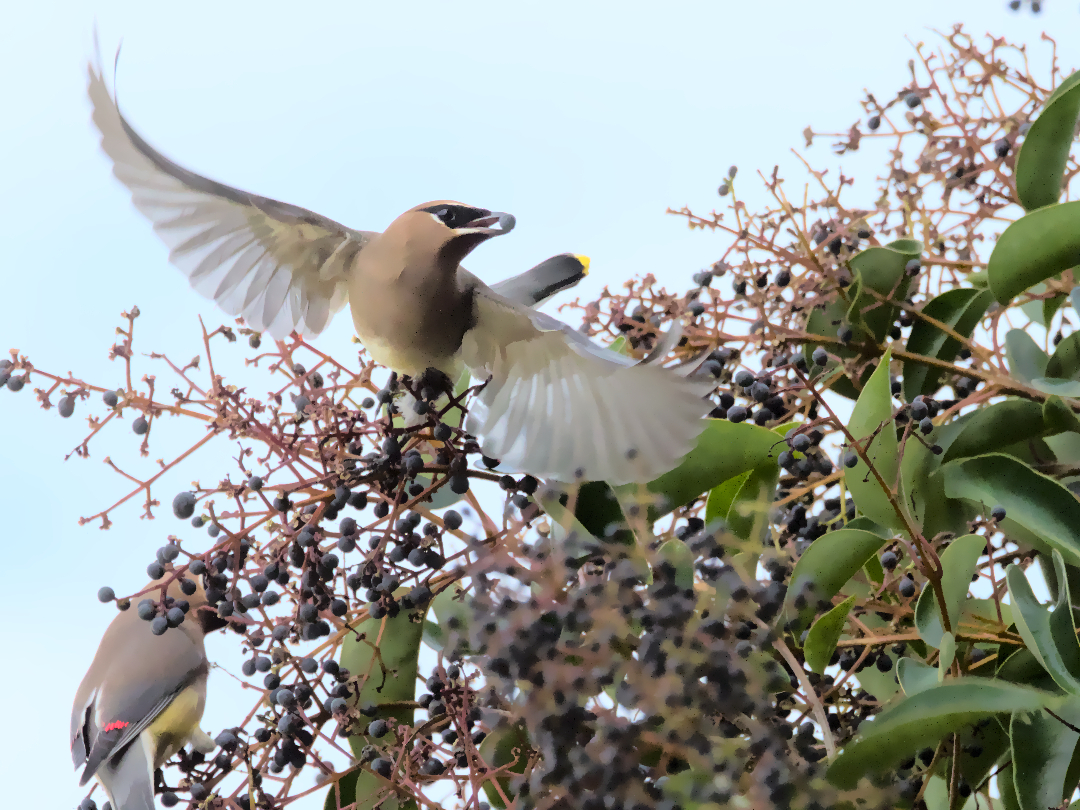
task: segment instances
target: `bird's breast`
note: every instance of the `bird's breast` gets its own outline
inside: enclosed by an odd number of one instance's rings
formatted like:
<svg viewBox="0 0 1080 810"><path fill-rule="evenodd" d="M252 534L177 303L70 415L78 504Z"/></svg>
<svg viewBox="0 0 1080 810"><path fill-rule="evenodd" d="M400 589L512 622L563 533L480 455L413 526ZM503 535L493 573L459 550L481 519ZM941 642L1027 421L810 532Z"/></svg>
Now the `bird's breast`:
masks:
<svg viewBox="0 0 1080 810"><path fill-rule="evenodd" d="M154 742L155 768L159 768L170 757L186 744L201 719L205 703L205 681L201 681L183 690L150 725L147 729Z"/></svg>
<svg viewBox="0 0 1080 810"><path fill-rule="evenodd" d="M400 373L415 376L421 374L429 367L435 367L453 377L459 364L457 358L463 336L475 322L471 290L459 290L453 279L410 272L406 266L400 273L356 274L350 286L350 305L356 334L374 361Z"/></svg>

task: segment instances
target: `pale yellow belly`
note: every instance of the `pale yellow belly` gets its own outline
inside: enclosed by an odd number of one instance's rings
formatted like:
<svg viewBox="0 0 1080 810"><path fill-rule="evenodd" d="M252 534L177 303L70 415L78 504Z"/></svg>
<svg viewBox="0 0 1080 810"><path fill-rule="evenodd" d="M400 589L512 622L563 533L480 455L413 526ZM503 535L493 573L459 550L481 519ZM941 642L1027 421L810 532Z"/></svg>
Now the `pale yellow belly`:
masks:
<svg viewBox="0 0 1080 810"><path fill-rule="evenodd" d="M205 700L204 690L193 685L180 693L173 701L151 724L148 729L154 739L155 757L154 767L158 768L171 756L186 744L202 717Z"/></svg>

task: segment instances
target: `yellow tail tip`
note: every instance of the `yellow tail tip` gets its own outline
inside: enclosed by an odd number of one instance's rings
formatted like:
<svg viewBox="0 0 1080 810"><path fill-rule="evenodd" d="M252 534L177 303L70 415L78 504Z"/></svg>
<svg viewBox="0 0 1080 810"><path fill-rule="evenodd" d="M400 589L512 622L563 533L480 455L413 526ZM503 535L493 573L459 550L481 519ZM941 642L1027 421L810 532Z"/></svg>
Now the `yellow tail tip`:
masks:
<svg viewBox="0 0 1080 810"><path fill-rule="evenodd" d="M579 254L573 254L574 258L580 262L582 266L582 271L584 275L588 275L589 268L590 264L590 258L587 256Z"/></svg>

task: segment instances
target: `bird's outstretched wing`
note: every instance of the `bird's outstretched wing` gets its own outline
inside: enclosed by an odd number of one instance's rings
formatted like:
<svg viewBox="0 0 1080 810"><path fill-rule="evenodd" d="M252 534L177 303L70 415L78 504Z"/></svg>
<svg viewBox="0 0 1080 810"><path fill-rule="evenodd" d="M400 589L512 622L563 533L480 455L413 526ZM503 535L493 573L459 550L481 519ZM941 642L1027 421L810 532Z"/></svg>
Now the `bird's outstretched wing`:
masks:
<svg viewBox="0 0 1080 810"><path fill-rule="evenodd" d="M682 377L652 362L639 362L597 346L571 327L547 315L527 309L480 284L475 290L476 326L466 334L462 347L464 363L478 376L491 378L471 410L465 427L480 438L484 454L532 475L564 482L603 480L613 485L649 481L672 469L695 444L711 405L702 398L713 385Z"/></svg>
<svg viewBox="0 0 1080 810"><path fill-rule="evenodd" d="M332 315L346 303L346 273L359 249L375 234L352 229L300 207L236 189L186 170L154 150L125 120L107 86L100 65L89 64L89 95L103 150L114 163L114 174L131 192L135 207L152 221L155 230L170 249L170 258L200 294L216 302L228 314L243 317L250 327L282 339L292 330L312 336L324 330Z"/></svg>

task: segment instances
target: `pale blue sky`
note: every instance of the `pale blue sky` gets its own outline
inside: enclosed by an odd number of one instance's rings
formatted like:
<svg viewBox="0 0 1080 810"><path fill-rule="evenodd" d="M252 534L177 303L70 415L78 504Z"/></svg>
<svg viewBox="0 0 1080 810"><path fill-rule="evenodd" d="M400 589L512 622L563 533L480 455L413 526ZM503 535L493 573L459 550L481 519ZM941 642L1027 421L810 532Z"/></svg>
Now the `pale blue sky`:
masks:
<svg viewBox="0 0 1080 810"><path fill-rule="evenodd" d="M405 209L428 199L453 198L516 214L517 230L477 251L468 266L490 282L515 273L554 253L570 250L592 256L594 273L580 287L585 297L635 274L651 272L676 289L721 252L723 237L688 230L663 209L688 204L706 211L719 202L715 189L730 164L738 164L741 196L760 200L755 173L779 163L793 178L803 127L845 129L857 116L863 87L886 97L906 83L910 44L958 21L1027 43L1042 56L1041 31L1056 33L1065 67L1080 65L1080 16L1074 2L1050 0L1042 16L1007 13L1004 0L876 2L490 3L109 2L8 4L0 32L0 73L6 77L0 144L4 234L0 352L16 346L44 368L75 372L96 383L120 384L120 369L105 358L121 310L139 304L139 345L186 359L199 352L196 315L223 321L167 263L165 250L112 177L89 124L84 75L96 18L106 58L124 41L119 77L120 100L130 120L152 144L185 166L233 185L305 206L358 228L380 229ZM28 389L17 395L0 390L0 488L6 497L9 561L19 563L0 594L0 605L9 616L7 649L18 656L0 673L7 731L0 742L5 807L73 806L82 794L70 769L66 738L70 700L113 609L93 599L102 583L130 592L142 585L154 548L185 527L162 508L157 521L141 521L135 508L121 509L110 533L77 526L78 515L95 512L127 490L100 460L107 454L141 472L190 434L161 436L149 460L139 460L127 421L94 446L91 460L62 460L86 432L84 404L71 421L37 410ZM196 476L210 480L230 468L226 441L156 492L164 502ZM220 674L205 723L211 733L240 719ZM353 356L348 317L338 319L318 344ZM837 165L824 142L807 153L819 165ZM873 186L861 177L854 190L872 201ZM227 656L226 639L212 642L212 655Z"/></svg>

